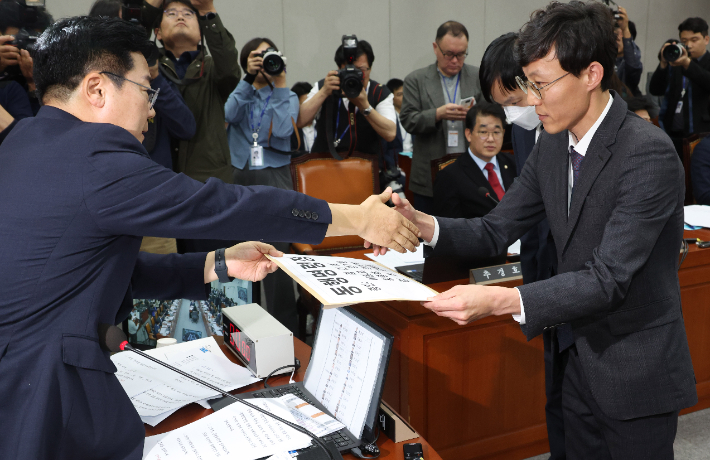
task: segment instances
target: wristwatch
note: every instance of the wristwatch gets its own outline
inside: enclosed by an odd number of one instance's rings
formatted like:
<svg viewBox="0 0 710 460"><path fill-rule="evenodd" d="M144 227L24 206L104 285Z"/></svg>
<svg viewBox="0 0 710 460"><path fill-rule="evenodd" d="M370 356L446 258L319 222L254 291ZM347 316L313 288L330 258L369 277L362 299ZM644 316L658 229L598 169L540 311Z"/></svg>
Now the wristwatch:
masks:
<svg viewBox="0 0 710 460"><path fill-rule="evenodd" d="M200 19L210 21L216 18L216 13L212 12L208 12L207 14L203 15L200 16Z"/></svg>
<svg viewBox="0 0 710 460"><path fill-rule="evenodd" d="M373 108L374 107L370 106L368 108L362 111L363 115L364 116L366 117L370 115L373 110Z"/></svg>
<svg viewBox="0 0 710 460"><path fill-rule="evenodd" d="M225 248L222 248L215 251L215 266L214 270L217 275L220 282L223 283L228 283L236 279L228 276L228 270L226 262L225 252Z"/></svg>

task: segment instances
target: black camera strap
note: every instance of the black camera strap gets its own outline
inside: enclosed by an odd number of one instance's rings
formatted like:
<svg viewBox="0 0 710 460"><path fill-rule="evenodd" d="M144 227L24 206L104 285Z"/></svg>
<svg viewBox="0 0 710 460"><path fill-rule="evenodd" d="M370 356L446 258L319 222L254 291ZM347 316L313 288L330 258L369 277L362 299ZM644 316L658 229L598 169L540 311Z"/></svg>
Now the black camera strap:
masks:
<svg viewBox="0 0 710 460"><path fill-rule="evenodd" d="M331 96L327 99L325 104L326 130L326 138L329 151L332 157L339 161L349 157L353 153L357 140L357 126L355 114L348 109L348 121L350 133L350 144L347 154L343 157L336 151L335 144L335 139L337 126L334 126L334 119L338 113L340 105L336 108L335 101L336 97Z"/></svg>

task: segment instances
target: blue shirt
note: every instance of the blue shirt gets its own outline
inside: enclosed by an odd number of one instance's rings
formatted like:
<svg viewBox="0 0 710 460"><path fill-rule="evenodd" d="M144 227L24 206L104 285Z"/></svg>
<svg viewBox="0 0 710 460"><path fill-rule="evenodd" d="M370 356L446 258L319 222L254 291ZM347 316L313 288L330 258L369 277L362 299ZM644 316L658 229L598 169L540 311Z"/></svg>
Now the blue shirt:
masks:
<svg viewBox="0 0 710 460"><path fill-rule="evenodd" d="M178 59L171 52L166 50L166 56L174 62L175 67L175 71L179 79L183 79L186 73L189 66L192 62L199 54L200 50L191 51L187 51L183 53Z"/></svg>
<svg viewBox="0 0 710 460"><path fill-rule="evenodd" d="M235 168L243 169L250 157L251 148L253 144L253 137L252 122L255 129L259 124L259 119L267 99L271 95L262 119L257 143L264 148L264 159L263 166L250 166L250 169L276 168L289 164L292 156L269 151L269 146L282 151L291 152L291 136L294 130L293 123L297 120L299 112L299 103L297 95L287 88L274 88L272 94L272 89L268 85L258 90L242 79L229 97L225 105L225 117L229 125L227 131L232 163ZM268 137L271 128L271 138ZM250 110L252 115L250 120Z"/></svg>
<svg viewBox="0 0 710 460"><path fill-rule="evenodd" d="M485 168L488 163L479 158L473 154L469 147L468 151L471 157L481 170L488 181L488 172ZM492 158L490 162L494 167L494 171L498 177L501 188L505 191L505 187L503 182L499 165L497 159L497 155Z"/></svg>

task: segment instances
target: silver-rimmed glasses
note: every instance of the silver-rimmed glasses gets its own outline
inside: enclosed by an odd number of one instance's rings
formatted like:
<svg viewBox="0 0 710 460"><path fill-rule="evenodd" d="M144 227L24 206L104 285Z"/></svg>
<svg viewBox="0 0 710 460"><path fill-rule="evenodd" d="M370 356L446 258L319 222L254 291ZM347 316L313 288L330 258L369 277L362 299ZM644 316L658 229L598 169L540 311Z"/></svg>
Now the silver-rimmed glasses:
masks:
<svg viewBox="0 0 710 460"><path fill-rule="evenodd" d="M141 84L128 79L119 75L106 71L104 71L99 74L105 74L110 75L116 78L132 83L141 87L148 91L149 98L148 103L149 101L149 110L152 109L157 99L160 89L155 90L151 88Z"/></svg>
<svg viewBox="0 0 710 460"><path fill-rule="evenodd" d="M532 89L532 93L540 100L543 100L542 90L550 86L571 73L568 71L567 73L547 84L539 87L534 83L528 80L524 80L520 76L516 76L515 78L518 85L525 94L528 94L528 88Z"/></svg>

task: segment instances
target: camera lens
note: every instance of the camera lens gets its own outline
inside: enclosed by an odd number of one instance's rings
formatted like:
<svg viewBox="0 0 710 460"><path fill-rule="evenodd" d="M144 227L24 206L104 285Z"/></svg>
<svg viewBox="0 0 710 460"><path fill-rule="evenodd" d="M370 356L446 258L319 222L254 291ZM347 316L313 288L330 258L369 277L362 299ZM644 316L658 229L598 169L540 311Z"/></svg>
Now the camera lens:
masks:
<svg viewBox="0 0 710 460"><path fill-rule="evenodd" d="M282 73L284 69L284 63L282 58L276 54L268 54L264 59L263 63L263 67L265 72L271 75L277 75Z"/></svg>
<svg viewBox="0 0 710 460"><path fill-rule="evenodd" d="M669 44L663 51L663 57L666 61L670 62L674 62L682 56L683 52L682 45L678 44Z"/></svg>

